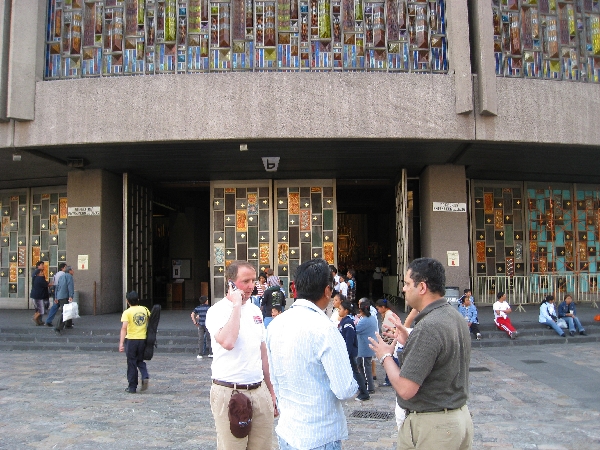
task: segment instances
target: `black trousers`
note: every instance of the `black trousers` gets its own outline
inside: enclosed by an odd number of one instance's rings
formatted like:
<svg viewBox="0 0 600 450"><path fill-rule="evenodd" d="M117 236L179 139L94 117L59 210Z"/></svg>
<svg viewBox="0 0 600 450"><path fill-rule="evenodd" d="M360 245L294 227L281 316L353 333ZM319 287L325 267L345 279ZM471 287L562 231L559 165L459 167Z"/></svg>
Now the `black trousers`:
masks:
<svg viewBox="0 0 600 450"><path fill-rule="evenodd" d="M362 372L358 368L357 362L355 357L350 357L350 362L354 377L358 384L359 388L359 398L365 398L370 397L366 386L366 381L364 376Z"/></svg>
<svg viewBox="0 0 600 450"><path fill-rule="evenodd" d="M68 298L64 298L66 299L58 299L59 305L58 311L57 312L57 316L55 319L55 324L54 329L57 331L62 331L66 325L68 327L72 326L72 320L68 320L65 322L63 322L63 316L62 312L63 310L63 306L68 303Z"/></svg>

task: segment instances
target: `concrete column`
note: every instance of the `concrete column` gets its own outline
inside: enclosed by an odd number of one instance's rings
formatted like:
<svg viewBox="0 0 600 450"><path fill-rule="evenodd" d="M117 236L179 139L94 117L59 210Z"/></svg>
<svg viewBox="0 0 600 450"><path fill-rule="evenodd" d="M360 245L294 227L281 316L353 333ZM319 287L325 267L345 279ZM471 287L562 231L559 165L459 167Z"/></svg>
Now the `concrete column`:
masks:
<svg viewBox="0 0 600 450"><path fill-rule="evenodd" d="M94 281L96 285L95 291L96 299L96 315L122 311L123 300L122 273L122 247L123 219L122 196L122 178L102 170L73 170L68 173L68 207L100 207L100 216L69 216L68 221L68 229L67 248L68 262L74 269L75 290L80 292L79 308L81 313L92 314L94 310ZM78 255L88 255L88 270L82 270L78 266Z"/></svg>
<svg viewBox="0 0 600 450"><path fill-rule="evenodd" d="M7 87L8 81L8 61L9 41L11 0L0 0L0 121L6 120Z"/></svg>
<svg viewBox="0 0 600 450"><path fill-rule="evenodd" d="M467 0L451 0L446 3L446 13L448 44L449 72L454 73L455 91L455 110L456 114L470 113L473 109L473 97L472 86L470 52L469 29Z"/></svg>
<svg viewBox="0 0 600 450"><path fill-rule="evenodd" d="M6 117L21 120L33 120L35 111L34 105L35 99L36 81L40 78L43 61L43 54L40 49L43 45L45 12L47 2L42 2L38 0L12 0L10 20L7 101ZM2 0L6 2L10 0Z"/></svg>
<svg viewBox="0 0 600 450"><path fill-rule="evenodd" d="M466 177L464 166L450 165L441 165L437 166L429 166L425 169L420 178L421 247L421 255L427 257L432 257L440 261L446 269L446 286L458 286L461 291L470 286L469 267L468 212L451 212L433 211L433 202L466 203L467 199ZM453 267L448 265L448 251L459 251L459 266Z"/></svg>
<svg viewBox="0 0 600 450"><path fill-rule="evenodd" d="M472 0L471 5L471 23L473 27L473 50L476 76L478 112L484 115L497 115L498 111L496 85L493 31L493 14L490 1L485 0Z"/></svg>

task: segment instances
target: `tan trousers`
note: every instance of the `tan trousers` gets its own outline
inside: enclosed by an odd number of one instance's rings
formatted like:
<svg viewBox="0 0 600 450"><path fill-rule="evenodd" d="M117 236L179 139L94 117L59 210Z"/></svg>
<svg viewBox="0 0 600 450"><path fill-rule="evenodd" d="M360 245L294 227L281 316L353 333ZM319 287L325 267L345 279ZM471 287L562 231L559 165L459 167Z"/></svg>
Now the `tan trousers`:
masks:
<svg viewBox="0 0 600 450"><path fill-rule="evenodd" d="M451 450L471 450L474 432L471 416L466 405L461 408L450 412L422 413L412 413L407 416L399 431L397 449L402 450L420 449L425 450L436 450L440 449Z"/></svg>
<svg viewBox="0 0 600 450"><path fill-rule="evenodd" d="M238 390L251 399L253 410L251 433L245 438L236 438L231 434L228 413L228 406L233 389L218 385L212 384L210 395L210 403L215 423L217 434L217 450L270 450L272 446L274 415L274 410L271 396L264 382L256 390Z"/></svg>

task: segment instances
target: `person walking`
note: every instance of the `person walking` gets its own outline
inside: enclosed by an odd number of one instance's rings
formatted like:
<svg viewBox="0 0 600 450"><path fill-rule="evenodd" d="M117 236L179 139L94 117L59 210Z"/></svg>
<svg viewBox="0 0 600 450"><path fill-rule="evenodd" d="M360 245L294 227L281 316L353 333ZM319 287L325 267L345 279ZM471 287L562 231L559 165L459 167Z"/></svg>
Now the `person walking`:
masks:
<svg viewBox="0 0 600 450"><path fill-rule="evenodd" d="M267 347L270 369L281 415L275 430L281 450L316 449L341 450L341 441L348 438L347 424L341 401L351 398L357 390L344 340L337 328L329 319L324 311L329 304L333 290L333 273L324 259L313 259L298 266L294 277L298 298L291 307L270 324L267 334Z"/></svg>
<svg viewBox="0 0 600 450"><path fill-rule="evenodd" d="M30 293L30 297L33 301L35 306L35 312L32 319L37 326L43 325L42 316L44 315L45 309L44 302L49 298L48 291L48 282L46 281L43 269L37 268L33 273L32 284L32 288Z"/></svg>
<svg viewBox="0 0 600 450"><path fill-rule="evenodd" d="M468 326L460 313L445 300L445 270L440 262L431 258L420 258L411 262L405 275L403 291L407 304L421 312L414 319L414 327L410 335L396 314L392 318L395 328L389 336L394 338L394 342L388 344L378 335L376 340L370 338L371 346L384 368L397 395L397 402L407 415L399 430L397 449L449 449L456 450L471 449L474 431L472 419L466 404L468 398L471 343ZM401 370L392 360L396 340L404 345Z"/></svg>
<svg viewBox="0 0 600 450"><path fill-rule="evenodd" d="M226 297L211 306L206 315L206 326L211 336L213 354L210 397L211 410L215 421L218 450L265 450L271 448L274 417L278 415L275 395L271 381L265 341L266 330L263 324L263 317L260 309L249 300L255 286L256 270L248 261L232 261L225 271L229 286ZM230 423L230 413L235 414L235 405L244 404L251 403L252 413L251 428L244 427L240 430L239 423Z"/></svg>
<svg viewBox="0 0 600 450"><path fill-rule="evenodd" d="M61 333L65 326L62 313L64 305L73 301L74 289L74 283L72 273L72 268L67 265L64 275L60 277L55 291L55 295L58 302L58 310L59 314L57 320L56 318L54 329L57 334L61 334ZM70 329L72 326L72 321L68 320L66 324Z"/></svg>
<svg viewBox="0 0 600 450"><path fill-rule="evenodd" d="M49 311L46 320L45 325L49 327L53 327L53 321L57 311L58 311L59 307L58 297L56 295L56 288L61 277L65 274L67 267L67 263L59 263L58 270L55 274L51 283L50 284L53 288L52 302L52 306Z"/></svg>
<svg viewBox="0 0 600 450"><path fill-rule="evenodd" d="M126 299L128 307L123 313L121 319L122 325L120 333L119 352L125 352L127 359L127 373L128 387L124 390L129 393L136 393L138 384L138 369L142 378L142 386L140 391L144 391L148 389L149 385L149 375L146 364L143 358L146 345L147 329L150 316L150 311L146 307L139 305L139 298L137 292L133 291L126 294Z"/></svg>
<svg viewBox="0 0 600 450"><path fill-rule="evenodd" d="M207 296L201 296L199 300L201 304L194 309L191 315L191 319L198 329L198 352L197 359L201 359L205 356L212 357L211 342L210 334L206 328L206 316L207 312L210 307Z"/></svg>
<svg viewBox="0 0 600 450"><path fill-rule="evenodd" d="M364 298L359 301L359 312L357 316L356 330L358 341L357 366L359 370L365 378L368 392L372 394L375 390L372 368L372 359L374 356L374 352L369 346L368 337L375 338L378 330L378 322L376 317L372 313L372 308L368 299Z"/></svg>

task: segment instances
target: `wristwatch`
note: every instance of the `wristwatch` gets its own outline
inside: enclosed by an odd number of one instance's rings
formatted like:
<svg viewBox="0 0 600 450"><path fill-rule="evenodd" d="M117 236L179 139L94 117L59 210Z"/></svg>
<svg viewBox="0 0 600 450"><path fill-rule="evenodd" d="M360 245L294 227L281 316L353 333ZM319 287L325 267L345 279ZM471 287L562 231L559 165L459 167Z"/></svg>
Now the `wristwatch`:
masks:
<svg viewBox="0 0 600 450"><path fill-rule="evenodd" d="M390 352L386 353L380 358L379 359L380 364L383 365L384 362L387 357L393 357L393 356Z"/></svg>

